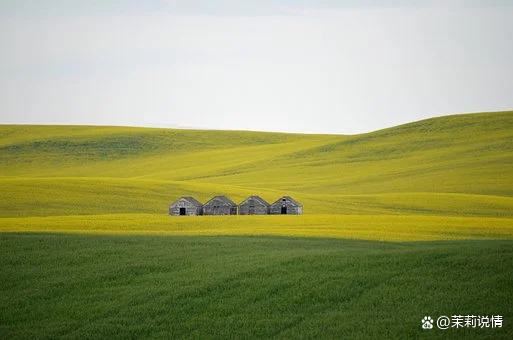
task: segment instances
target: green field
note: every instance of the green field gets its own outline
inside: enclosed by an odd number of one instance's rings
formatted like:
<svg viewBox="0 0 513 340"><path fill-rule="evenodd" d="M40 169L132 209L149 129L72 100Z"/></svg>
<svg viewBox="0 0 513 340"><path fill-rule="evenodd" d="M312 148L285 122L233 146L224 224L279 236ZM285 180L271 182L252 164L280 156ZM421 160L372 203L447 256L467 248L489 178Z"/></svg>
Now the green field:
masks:
<svg viewBox="0 0 513 340"><path fill-rule="evenodd" d="M449 116L421 121L366 134L347 136L80 126L0 126L0 267L1 271L0 330L1 338L56 337L269 338L362 338L469 337L512 338L513 259L513 111ZM191 195L203 202L218 194L226 194L237 203L256 193L271 202L286 194L303 203L305 216L168 217L167 206L180 196ZM455 314L503 315L503 329L421 330L421 318Z"/></svg>
<svg viewBox="0 0 513 340"><path fill-rule="evenodd" d="M328 239L260 237L207 237L89 236L45 234L5 234L0 237L2 293L0 300L2 310L0 332L5 338L61 337L72 338L134 338L138 337L209 338L414 338L418 337L455 338L512 338L510 318L513 314L513 277L510 273L513 265L513 241L468 241L399 243ZM501 328L433 330L421 330L421 319L426 315L436 316L460 314L503 315L505 325Z"/></svg>

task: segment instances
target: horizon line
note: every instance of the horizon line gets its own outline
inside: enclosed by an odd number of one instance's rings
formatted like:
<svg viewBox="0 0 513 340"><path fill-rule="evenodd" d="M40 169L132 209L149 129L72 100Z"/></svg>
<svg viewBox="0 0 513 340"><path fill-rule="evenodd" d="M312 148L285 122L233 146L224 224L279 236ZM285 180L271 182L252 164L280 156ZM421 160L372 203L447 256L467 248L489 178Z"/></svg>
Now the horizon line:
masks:
<svg viewBox="0 0 513 340"><path fill-rule="evenodd" d="M80 124L58 123L0 123L0 126L59 126L88 127L121 128L131 128L173 130L204 131L235 132L273 133L278 134L287 134L320 135L353 136L372 133L401 126L420 122L435 119L440 119L446 117L462 115L490 114L509 113L513 113L513 108L510 110L490 111L478 112L470 112L456 113L430 117L389 126L374 130L363 132L347 134L345 133L308 132L283 131L265 130L238 129L220 128L222 129L196 126L181 126L173 124L155 123L156 124L151 123L148 125L124 125L102 124Z"/></svg>

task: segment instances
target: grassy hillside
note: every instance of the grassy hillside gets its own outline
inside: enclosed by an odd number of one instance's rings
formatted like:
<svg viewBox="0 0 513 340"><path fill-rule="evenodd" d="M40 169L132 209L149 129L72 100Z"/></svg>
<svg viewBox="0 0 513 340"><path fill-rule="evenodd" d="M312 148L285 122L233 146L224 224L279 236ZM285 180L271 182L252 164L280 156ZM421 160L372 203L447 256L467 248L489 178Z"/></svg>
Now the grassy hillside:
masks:
<svg viewBox="0 0 513 340"><path fill-rule="evenodd" d="M251 194L259 194L272 202L284 194L289 194L304 202L306 214L326 213L345 214L420 214L513 217L513 112L501 112L450 116L426 120L366 134L350 136L158 129L111 127L39 126L0 126L0 182L3 189L0 194L1 216L7 217L129 213L145 213L164 214L169 203L183 195L193 195L203 202L216 194L227 194L238 202Z"/></svg>

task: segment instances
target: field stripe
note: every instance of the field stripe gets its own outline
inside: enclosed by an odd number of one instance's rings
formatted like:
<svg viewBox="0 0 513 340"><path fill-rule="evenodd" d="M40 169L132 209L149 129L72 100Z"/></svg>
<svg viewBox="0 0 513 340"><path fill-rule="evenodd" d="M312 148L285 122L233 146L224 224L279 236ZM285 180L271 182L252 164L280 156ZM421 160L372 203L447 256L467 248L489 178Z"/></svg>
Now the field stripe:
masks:
<svg viewBox="0 0 513 340"><path fill-rule="evenodd" d="M176 217L148 214L115 214L111 215L86 215L14 218L0 218L0 232L33 232L56 233L95 234L162 235L265 235L307 237L322 237L403 242L408 241L491 239L513 239L513 218L456 217L404 215L327 215L279 216L222 216Z"/></svg>

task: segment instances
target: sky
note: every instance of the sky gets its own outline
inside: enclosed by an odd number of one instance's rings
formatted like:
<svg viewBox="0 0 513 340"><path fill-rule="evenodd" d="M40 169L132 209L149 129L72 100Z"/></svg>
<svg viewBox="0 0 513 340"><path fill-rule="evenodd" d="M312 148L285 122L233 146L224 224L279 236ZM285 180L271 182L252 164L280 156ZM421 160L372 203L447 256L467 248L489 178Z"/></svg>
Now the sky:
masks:
<svg viewBox="0 0 513 340"><path fill-rule="evenodd" d="M73 124L162 127L346 134L363 133L422 119L456 113L513 110L513 0L304 0L262 1L228 0L149 0L145 1L127 0L0 0L0 124Z"/></svg>

